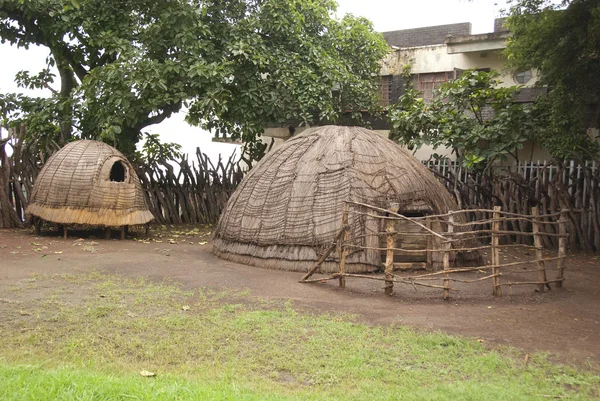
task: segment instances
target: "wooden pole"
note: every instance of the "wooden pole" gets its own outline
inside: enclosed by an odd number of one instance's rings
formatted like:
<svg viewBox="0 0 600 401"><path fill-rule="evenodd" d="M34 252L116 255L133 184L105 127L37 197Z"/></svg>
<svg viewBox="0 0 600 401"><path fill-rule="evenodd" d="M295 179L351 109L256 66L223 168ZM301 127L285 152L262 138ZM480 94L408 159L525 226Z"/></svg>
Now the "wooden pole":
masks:
<svg viewBox="0 0 600 401"><path fill-rule="evenodd" d="M126 226L121 226L121 240L125 240Z"/></svg>
<svg viewBox="0 0 600 401"><path fill-rule="evenodd" d="M342 227L345 227L344 232L339 242L339 255L340 259L339 272L341 275L345 274L345 267L348 250L346 246L348 239L349 234L348 231L348 204L345 203L342 216ZM341 288L345 288L345 276L339 276L339 285Z"/></svg>
<svg viewBox="0 0 600 401"><path fill-rule="evenodd" d="M394 277L393 273L394 265L394 258L395 236L395 220L391 219L386 219L386 250L385 273L385 284L384 291L386 295L393 295L393 289ZM398 209L398 207L390 206L390 211L395 213Z"/></svg>
<svg viewBox="0 0 600 401"><path fill-rule="evenodd" d="M426 252L426 270L433 270L432 263L432 254L431 250L433 246L433 239L431 235L427 235L426 246L427 251ZM428 229L431 229L432 225L430 217L426 217L425 224Z"/></svg>
<svg viewBox="0 0 600 401"><path fill-rule="evenodd" d="M444 245L445 251L443 254L443 270L446 271L450 270L450 262L451 242L446 242ZM450 296L450 282L448 273L445 273L443 282L444 292L444 300L448 300ZM448 217L447 226L447 238L451 238L454 230L454 215L450 214Z"/></svg>
<svg viewBox="0 0 600 401"><path fill-rule="evenodd" d="M149 236L150 228L150 224L148 223L146 223L144 227L145 227L145 238L148 238Z"/></svg>
<svg viewBox="0 0 600 401"><path fill-rule="evenodd" d="M42 219L38 217L34 217L34 222L35 232L36 236L41 236L41 229Z"/></svg>
<svg viewBox="0 0 600 401"><path fill-rule="evenodd" d="M543 257L543 248L541 235L539 233L538 208L534 207L531 211L532 217L532 225L534 236L534 243L536 255L536 265L538 277L538 290L540 293L544 292L547 279L545 269L545 263Z"/></svg>
<svg viewBox="0 0 600 401"><path fill-rule="evenodd" d="M500 276L499 278L500 270L500 258L499 237L498 232L500 231L501 223L501 213L500 215L501 207L499 206L494 206L494 210L493 214L491 247L492 259L492 274L494 274L493 281L493 296L502 296L502 288L500 284Z"/></svg>
<svg viewBox="0 0 600 401"><path fill-rule="evenodd" d="M105 230L105 238L106 240L110 240L111 238L111 229L110 227L106 227Z"/></svg>
<svg viewBox="0 0 600 401"><path fill-rule="evenodd" d="M567 239L567 232L568 210L563 208L559 220L559 235L562 235L559 238L558 256L559 258L557 262L558 272L556 279L556 288L562 288L563 284L564 276L564 259L566 255Z"/></svg>
<svg viewBox="0 0 600 401"><path fill-rule="evenodd" d="M66 224L64 225L63 226L63 235L64 239L67 239L68 235L68 229Z"/></svg>

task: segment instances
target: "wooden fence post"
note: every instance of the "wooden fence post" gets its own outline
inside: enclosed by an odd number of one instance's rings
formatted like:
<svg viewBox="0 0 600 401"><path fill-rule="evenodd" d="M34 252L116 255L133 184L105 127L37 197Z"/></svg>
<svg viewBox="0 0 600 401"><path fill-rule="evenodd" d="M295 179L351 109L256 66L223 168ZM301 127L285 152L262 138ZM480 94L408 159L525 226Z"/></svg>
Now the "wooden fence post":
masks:
<svg viewBox="0 0 600 401"><path fill-rule="evenodd" d="M539 233L539 229L538 208L534 207L531 211L532 219L532 225L534 237L534 243L536 255L536 264L538 279L538 290L540 293L544 292L547 279L546 278L545 263L543 259L543 246L541 236Z"/></svg>
<svg viewBox="0 0 600 401"><path fill-rule="evenodd" d="M348 223L348 204L345 203L342 216L342 227L344 231L339 243L340 267L339 273L341 274L339 278L339 285L341 288L345 288L345 266L348 250L348 249L345 245L348 239L349 234Z"/></svg>
<svg viewBox="0 0 600 401"><path fill-rule="evenodd" d="M499 206L494 206L494 210L492 218L491 256L492 258L492 274L495 276L492 278L493 286L493 296L502 296L502 289L500 283L500 262L499 236L498 232L500 231L501 221L501 213L500 215L501 207Z"/></svg>
<svg viewBox="0 0 600 401"><path fill-rule="evenodd" d="M452 245L451 240L454 229L454 214L449 214L447 223L447 234L448 242L444 243L443 264L443 270L450 270L450 254ZM448 300L450 296L450 283L449 276L446 272L444 275L443 285L444 289L444 300Z"/></svg>
<svg viewBox="0 0 600 401"><path fill-rule="evenodd" d="M561 235L559 238L558 256L559 258L557 262L558 271L556 280L557 280L555 284L556 288L562 288L564 279L564 262L566 254L567 240L567 232L568 210L564 208L561 212L560 217L558 221L559 225L559 234Z"/></svg>
<svg viewBox="0 0 600 401"><path fill-rule="evenodd" d="M431 234L427 232L426 249L426 270L431 270L433 269L432 264L432 252L431 250L433 246L433 239ZM425 224L426 227L431 230L432 226L430 217L426 217Z"/></svg>
<svg viewBox="0 0 600 401"><path fill-rule="evenodd" d="M386 295L393 295L393 268L394 260L395 234L395 220L389 217L386 221L386 250L385 273L385 284L384 291ZM395 212L398 210L398 206L393 211L393 205L390 206L390 211Z"/></svg>

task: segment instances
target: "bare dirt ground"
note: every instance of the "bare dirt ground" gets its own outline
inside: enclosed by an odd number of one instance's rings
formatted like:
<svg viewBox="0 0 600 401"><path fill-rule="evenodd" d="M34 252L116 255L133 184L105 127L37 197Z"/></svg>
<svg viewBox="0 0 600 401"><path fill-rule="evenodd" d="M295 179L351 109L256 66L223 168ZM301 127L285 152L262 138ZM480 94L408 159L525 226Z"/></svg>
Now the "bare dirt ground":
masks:
<svg viewBox="0 0 600 401"><path fill-rule="evenodd" d="M106 240L97 238L101 233L75 232L66 241L54 232L38 238L28 230L0 230L0 301L8 301L18 295L10 292L10 287L34 275L97 271L130 276L144 276L157 280L170 279L179 281L186 288L198 287L225 288L237 290L249 289L254 296L270 299L291 300L296 307L316 312L350 313L371 324L400 324L428 330L438 330L480 339L490 346L511 345L530 351L547 351L563 362L596 369L600 364L600 261L599 255L571 254L567 260L566 282L563 289L553 289L542 294L535 293L532 286L505 288L503 298L492 297L489 281L460 286L450 301L444 301L440 290L397 285L395 296L383 296L382 282L348 278L346 290L339 289L336 282L305 284L297 283L302 274L257 268L224 261L211 254L206 230L178 229L182 231L154 231L152 240ZM518 259L524 255L516 252L502 256L507 259Z"/></svg>

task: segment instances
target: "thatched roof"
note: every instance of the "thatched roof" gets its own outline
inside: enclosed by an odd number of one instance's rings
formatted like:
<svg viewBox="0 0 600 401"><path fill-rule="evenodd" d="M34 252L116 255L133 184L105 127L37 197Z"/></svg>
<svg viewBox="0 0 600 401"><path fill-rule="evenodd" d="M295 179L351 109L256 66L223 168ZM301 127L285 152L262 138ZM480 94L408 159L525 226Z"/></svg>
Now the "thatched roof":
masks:
<svg viewBox="0 0 600 401"><path fill-rule="evenodd" d="M344 201L356 201L387 208L391 202L400 203L400 212L417 211L436 214L458 209L450 194L425 166L398 145L372 131L357 127L324 126L308 130L292 138L270 153L252 169L230 199L214 231L213 252L224 258L243 263L264 267L305 272L319 257L319 253L331 244L340 227ZM379 254L376 250L351 253L346 266L348 272L372 271L381 266ZM350 214L350 221L354 237L365 237L365 232L379 232L378 220ZM336 271L337 266L331 261L323 265L321 271ZM365 239L366 245L377 246L377 237Z"/></svg>
<svg viewBox="0 0 600 401"><path fill-rule="evenodd" d="M89 140L78 140L70 143L55 153L43 167L36 180L26 212L51 222L112 226L143 224L154 218L147 206L142 189L134 169L124 155L114 148L102 142Z"/></svg>

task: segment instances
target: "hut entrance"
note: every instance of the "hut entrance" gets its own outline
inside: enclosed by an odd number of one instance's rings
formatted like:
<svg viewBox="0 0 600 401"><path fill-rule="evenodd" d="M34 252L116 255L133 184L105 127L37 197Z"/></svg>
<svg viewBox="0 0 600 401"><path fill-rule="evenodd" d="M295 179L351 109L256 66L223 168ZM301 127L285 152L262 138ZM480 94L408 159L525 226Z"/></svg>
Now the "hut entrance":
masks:
<svg viewBox="0 0 600 401"><path fill-rule="evenodd" d="M398 234L395 238L395 247L408 250L415 251L410 253L394 252L394 268L400 270L417 269L427 269L427 256L428 234L426 230L416 224L406 220L399 220L395 222L395 230ZM427 213L419 211L401 211L397 212L409 218L418 217L424 217ZM380 241L384 241L380 245L381 249L386 247L385 240L382 236ZM386 255L386 251L381 251L381 260L385 260Z"/></svg>
<svg viewBox="0 0 600 401"><path fill-rule="evenodd" d="M125 168L122 162L120 161L116 161L113 165L110 172L110 181L117 182L124 182L125 180Z"/></svg>

